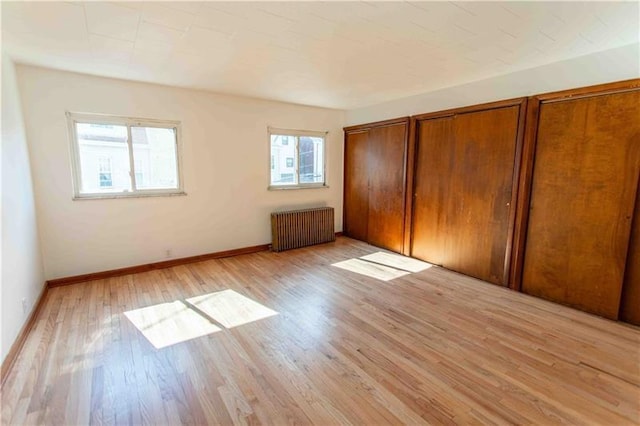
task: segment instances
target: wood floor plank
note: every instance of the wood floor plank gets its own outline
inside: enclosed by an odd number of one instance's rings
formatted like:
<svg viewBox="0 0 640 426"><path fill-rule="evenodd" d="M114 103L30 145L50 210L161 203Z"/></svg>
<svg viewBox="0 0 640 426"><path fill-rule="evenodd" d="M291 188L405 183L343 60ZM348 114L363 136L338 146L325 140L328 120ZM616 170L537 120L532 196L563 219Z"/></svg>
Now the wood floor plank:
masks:
<svg viewBox="0 0 640 426"><path fill-rule="evenodd" d="M640 424L640 329L500 288L435 266L385 282L331 265L381 251L361 242L342 237L334 243L278 253L263 252L59 287L50 289L2 390L2 424L275 424ZM194 310L220 331L157 349L124 313L176 301L193 310L187 299L230 290L255 302L232 305L240 298L218 298L225 305L208 313ZM178 334L190 324L176 309L170 318L158 316L165 333ZM256 303L278 314L243 324ZM238 311L232 327L221 324ZM226 318L213 318L222 311Z"/></svg>

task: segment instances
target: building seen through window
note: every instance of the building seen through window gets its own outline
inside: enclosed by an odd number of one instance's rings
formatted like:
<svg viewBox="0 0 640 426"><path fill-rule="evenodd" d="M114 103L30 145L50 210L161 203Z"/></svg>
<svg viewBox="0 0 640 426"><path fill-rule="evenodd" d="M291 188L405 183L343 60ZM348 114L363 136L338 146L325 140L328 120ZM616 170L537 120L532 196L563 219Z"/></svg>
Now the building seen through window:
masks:
<svg viewBox="0 0 640 426"><path fill-rule="evenodd" d="M75 156L74 171L78 188L76 188L77 196L124 193L129 194L146 191L175 192L179 190L176 128L153 125L129 124L123 118L123 124L108 124L74 121L72 127L75 132Z"/></svg>
<svg viewBox="0 0 640 426"><path fill-rule="evenodd" d="M314 185L324 185L325 181L324 168L324 137L316 136L298 136L271 134L271 186Z"/></svg>

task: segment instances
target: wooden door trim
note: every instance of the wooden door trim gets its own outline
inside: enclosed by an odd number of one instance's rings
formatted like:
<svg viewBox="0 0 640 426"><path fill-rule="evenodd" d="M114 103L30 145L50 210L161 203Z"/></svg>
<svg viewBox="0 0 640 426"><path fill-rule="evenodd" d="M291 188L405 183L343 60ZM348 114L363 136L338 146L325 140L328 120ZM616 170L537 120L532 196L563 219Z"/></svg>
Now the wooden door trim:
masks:
<svg viewBox="0 0 640 426"><path fill-rule="evenodd" d="M346 230L347 218L347 209L346 194L347 196L346 186L347 178L346 180L347 170L346 166L348 159L347 150L347 146L348 132L345 130L343 133L343 157L342 162L343 170L342 174L343 178L342 187L342 232L344 232L347 236L348 234Z"/></svg>
<svg viewBox="0 0 640 426"><path fill-rule="evenodd" d="M410 118L409 116L405 116L392 119L363 124L344 127L343 130L346 133L351 133L359 131L366 131L372 128L377 127L381 127L398 124L404 123L408 123Z"/></svg>
<svg viewBox="0 0 640 426"><path fill-rule="evenodd" d="M454 108L446 110L433 112L417 115L411 117L412 120L421 121L430 119L441 118L467 113L494 109L522 105L525 101L527 97L519 97L521 98L516 98L480 104Z"/></svg>
<svg viewBox="0 0 640 426"><path fill-rule="evenodd" d="M522 165L528 99L526 98L521 98L519 103L513 105L519 105L518 120L518 126L515 143L514 164L512 178L512 188L508 224L505 260L503 274L504 284L507 288L514 289L511 277L511 273L514 254L514 237L516 233L517 204L519 199L519 190L520 172Z"/></svg>
<svg viewBox="0 0 640 426"><path fill-rule="evenodd" d="M405 185L404 236L403 254L411 257L412 228L413 212L414 187L415 185L416 150L417 136L416 138L417 126L417 120L412 116L407 127L408 135L406 139L406 158L407 158L405 170Z"/></svg>
<svg viewBox="0 0 640 426"><path fill-rule="evenodd" d="M529 207L531 195L533 169L537 137L540 103L539 99L532 97L528 102L526 111L524 139L518 184L518 196L516 206L515 226L513 239L511 273L509 287L514 290L521 291L522 281L522 274L524 262L524 254L526 243L526 236L529 214Z"/></svg>
<svg viewBox="0 0 640 426"><path fill-rule="evenodd" d="M640 88L640 78L595 85L539 94L530 97L545 103L550 102L567 101L566 100L597 96L636 90Z"/></svg>
<svg viewBox="0 0 640 426"><path fill-rule="evenodd" d="M640 90L640 79L632 79L619 82L608 83L541 94L529 97L527 105L523 152L519 178L514 237L510 275L510 288L522 292L522 278L524 263L532 185L540 110L542 104L580 99L585 98Z"/></svg>
<svg viewBox="0 0 640 426"><path fill-rule="evenodd" d="M640 305L633 309L634 304L632 299L631 303L626 300L629 295L629 285L633 285L632 277L630 277L630 273L633 273L632 263L635 257L630 253L640 241L637 237L640 233L640 175L636 188L636 199L634 207L634 211L631 224L631 232L627 248L627 258L625 264L624 276L618 313L618 319L636 325L640 325Z"/></svg>
<svg viewBox="0 0 640 426"><path fill-rule="evenodd" d="M402 211L402 220L403 224L402 233L402 239L403 241L401 253L407 256L406 236L407 232L406 230L407 222L406 224L407 208L408 204L407 201L409 174L410 159L409 154L410 147L409 140L411 121L410 117L406 117L404 121L405 127L405 131L403 141L403 178Z"/></svg>

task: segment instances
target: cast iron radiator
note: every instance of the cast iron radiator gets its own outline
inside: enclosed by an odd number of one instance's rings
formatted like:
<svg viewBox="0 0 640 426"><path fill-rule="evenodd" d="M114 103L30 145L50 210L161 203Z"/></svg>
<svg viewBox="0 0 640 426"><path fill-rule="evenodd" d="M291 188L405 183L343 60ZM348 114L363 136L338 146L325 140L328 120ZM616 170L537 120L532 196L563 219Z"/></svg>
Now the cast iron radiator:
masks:
<svg viewBox="0 0 640 426"><path fill-rule="evenodd" d="M276 252L317 244L335 241L334 222L334 209L330 207L278 212L271 213L272 242L272 251Z"/></svg>

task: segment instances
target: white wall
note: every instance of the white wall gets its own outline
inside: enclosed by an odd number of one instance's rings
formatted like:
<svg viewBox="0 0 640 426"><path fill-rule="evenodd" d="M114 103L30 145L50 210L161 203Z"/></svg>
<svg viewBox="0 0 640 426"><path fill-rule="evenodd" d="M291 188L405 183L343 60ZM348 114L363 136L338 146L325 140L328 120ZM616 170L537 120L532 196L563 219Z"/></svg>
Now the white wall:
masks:
<svg viewBox="0 0 640 426"><path fill-rule="evenodd" d="M17 67L30 149L46 279L50 279L164 260L168 248L176 258L270 242L269 212L281 208L329 205L336 208L336 230L342 230L342 126L557 90L640 77L640 46L636 44L515 73L368 107L344 112L139 83L95 77L26 66ZM183 169L186 197L96 200L72 201L70 154L65 115L66 111L101 113L182 121L183 149ZM267 126L286 128L329 131L327 153L329 188L289 191L267 191L269 168Z"/></svg>
<svg viewBox="0 0 640 426"><path fill-rule="evenodd" d="M636 44L625 46L509 74L388 102L345 112L347 125L361 124L398 117L418 114L506 99L610 82L620 81L640 77L640 44Z"/></svg>
<svg viewBox="0 0 640 426"><path fill-rule="evenodd" d="M82 75L26 66L18 66L18 75L30 148L46 278L51 279L165 260L168 248L174 257L183 257L261 244L270 243L270 212L283 207L331 206L336 208L336 231L342 230L342 166L344 113L339 111L215 94L204 92ZM188 196L72 201L72 178L65 111L111 114L182 121L184 187ZM268 127L327 131L327 177L330 189L268 191L269 159Z"/></svg>
<svg viewBox="0 0 640 426"><path fill-rule="evenodd" d="M8 57L3 54L2 58L1 101L2 116L1 167L1 238L2 242L0 295L1 317L1 343L0 352L3 361L25 322L44 286L44 278L41 253L38 235L29 157L14 65ZM22 302L26 298L26 311L23 311Z"/></svg>

